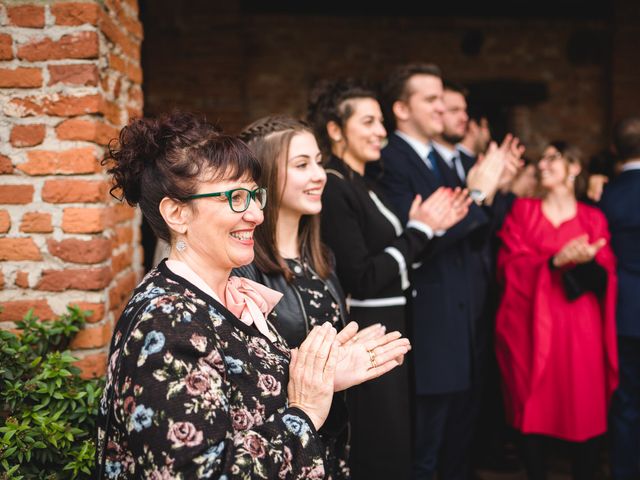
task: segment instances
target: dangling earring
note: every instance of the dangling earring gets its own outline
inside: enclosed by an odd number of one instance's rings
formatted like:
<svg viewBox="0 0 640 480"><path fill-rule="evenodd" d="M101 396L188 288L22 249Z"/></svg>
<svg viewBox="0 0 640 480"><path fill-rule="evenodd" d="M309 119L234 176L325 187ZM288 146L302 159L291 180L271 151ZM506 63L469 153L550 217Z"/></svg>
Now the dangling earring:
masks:
<svg viewBox="0 0 640 480"><path fill-rule="evenodd" d="M184 240L180 240L176 242L176 249L178 252L182 252L187 248L187 244L186 243Z"/></svg>
<svg viewBox="0 0 640 480"><path fill-rule="evenodd" d="M571 174L568 175L568 180L573 183L575 180L576 176Z"/></svg>

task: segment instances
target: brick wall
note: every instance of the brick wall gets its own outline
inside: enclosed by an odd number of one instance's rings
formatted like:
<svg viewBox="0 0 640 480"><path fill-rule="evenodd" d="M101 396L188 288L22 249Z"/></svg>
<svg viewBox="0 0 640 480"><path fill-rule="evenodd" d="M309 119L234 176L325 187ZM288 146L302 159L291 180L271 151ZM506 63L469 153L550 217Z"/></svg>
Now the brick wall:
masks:
<svg viewBox="0 0 640 480"><path fill-rule="evenodd" d="M136 0L106 0L102 1L67 2L42 1L31 3L4 2L0 7L0 248L0 328L9 328L31 308L44 321L64 311L69 303L94 311L85 329L77 336L72 345L87 376L104 373L107 346L118 314L141 273L142 254L139 245L139 218L133 209L114 201L108 194L108 179L100 165L107 144L130 117L142 115L140 51L142 32Z"/></svg>
<svg viewBox="0 0 640 480"><path fill-rule="evenodd" d="M590 155L605 146L613 117L612 94L620 98L619 105L633 108L627 101L637 98L637 68L622 70L630 63L634 42L628 40L638 28L636 0L616 0L617 12L633 11L635 16L620 13L612 20L533 18L464 18L464 8L457 17L403 16L401 12L388 16L342 15L339 8L331 15L262 14L244 10L241 1L215 2L194 0L187 5L169 0L143 0L142 20L145 24L146 41L143 47L143 64L145 72L145 110L152 114L174 107L203 111L233 133L259 116L276 112L303 115L311 84L319 78L341 75L365 75L374 80L381 80L394 64L409 61L433 61L441 66L446 76L470 84L486 82L519 82L540 85L547 91L545 99L509 105L504 113L509 126L527 142L533 152L550 139L560 136L577 143ZM473 34L480 34L484 40L476 55L465 51L465 42ZM611 40L622 15L626 26L617 43ZM620 68L611 69L611 57L620 58ZM498 88L495 94L499 102L501 93Z"/></svg>
<svg viewBox="0 0 640 480"><path fill-rule="evenodd" d="M640 8L637 3L627 0L616 0L616 15L613 32L612 85L612 96L611 115L614 120L619 120L625 116L640 114L640 77L639 58L636 43L640 38Z"/></svg>

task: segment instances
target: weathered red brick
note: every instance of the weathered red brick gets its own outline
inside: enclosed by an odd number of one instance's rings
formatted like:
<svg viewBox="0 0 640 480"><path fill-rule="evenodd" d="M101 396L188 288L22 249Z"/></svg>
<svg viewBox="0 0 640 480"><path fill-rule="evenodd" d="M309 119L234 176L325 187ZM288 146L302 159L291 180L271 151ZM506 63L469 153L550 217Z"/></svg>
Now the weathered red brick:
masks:
<svg viewBox="0 0 640 480"><path fill-rule="evenodd" d="M5 237L0 239L0 261L13 260L41 260L42 258L39 248L31 238L11 238Z"/></svg>
<svg viewBox="0 0 640 480"><path fill-rule="evenodd" d="M121 223L121 222L133 219L135 214L135 209L127 204L117 204L113 206L114 219L115 223Z"/></svg>
<svg viewBox="0 0 640 480"><path fill-rule="evenodd" d="M0 302L0 321L17 321L22 320L29 310L33 309L33 314L42 320L49 320L54 318L56 316L45 299L37 299L35 300L24 300Z"/></svg>
<svg viewBox="0 0 640 480"><path fill-rule="evenodd" d="M99 77L97 65L88 63L88 64L56 65L49 65L48 67L50 79L48 85L54 85L60 83L70 85L93 86L97 86Z"/></svg>
<svg viewBox="0 0 640 480"><path fill-rule="evenodd" d="M118 254L113 256L112 261L112 270L114 275L117 275L118 273L131 266L132 262L133 249L128 249Z"/></svg>
<svg viewBox="0 0 640 480"><path fill-rule="evenodd" d="M7 13L10 25L22 27L39 28L44 27L45 21L44 8L43 6L29 5L19 5L15 6L9 6L7 9Z"/></svg>
<svg viewBox="0 0 640 480"><path fill-rule="evenodd" d="M105 100L102 104L101 110L105 118L111 123L115 125L119 125L123 123L122 118L122 108L117 103Z"/></svg>
<svg viewBox="0 0 640 480"><path fill-rule="evenodd" d="M115 128L101 121L78 119L74 119L63 120L56 128L56 133L58 138L62 140L77 140L90 141L102 145L107 145L113 139L118 138L118 129Z"/></svg>
<svg viewBox="0 0 640 480"><path fill-rule="evenodd" d="M32 212L26 212L21 219L20 231L26 233L49 233L53 231L52 222L50 213Z"/></svg>
<svg viewBox="0 0 640 480"><path fill-rule="evenodd" d="M58 241L51 239L47 240L48 249L51 254L67 262L89 264L99 263L108 259L111 254L111 246L110 241L106 238L96 238L89 240L84 240L71 238Z"/></svg>
<svg viewBox="0 0 640 480"><path fill-rule="evenodd" d="M44 139L46 131L46 126L43 124L29 124L27 125L15 125L11 131L10 142L15 147L28 147L40 144Z"/></svg>
<svg viewBox="0 0 640 480"><path fill-rule="evenodd" d="M28 272L22 271L18 271L16 274L15 281L15 285L21 288L29 288L29 285Z"/></svg>
<svg viewBox="0 0 640 480"><path fill-rule="evenodd" d="M133 62L128 62L126 66L127 75L130 80L138 84L142 84L143 80L143 71L139 64L131 63Z"/></svg>
<svg viewBox="0 0 640 480"><path fill-rule="evenodd" d="M73 26L87 24L96 25L97 23L99 12L99 5L94 3L72 2L64 3L53 4L51 7L51 12L55 18L56 25Z"/></svg>
<svg viewBox="0 0 640 480"><path fill-rule="evenodd" d="M21 164L16 167L29 175L71 174L80 174L93 173L99 170L99 163L94 149L90 147L81 147L60 152L54 151L35 150L27 152L27 162Z"/></svg>
<svg viewBox="0 0 640 480"><path fill-rule="evenodd" d="M0 60L9 60L13 59L12 43L12 39L11 35L5 34L0 34Z"/></svg>
<svg viewBox="0 0 640 480"><path fill-rule="evenodd" d="M123 74L127 75L127 70L126 61L119 56L114 54L110 53L108 59L109 57L109 67L113 70L115 70Z"/></svg>
<svg viewBox="0 0 640 480"><path fill-rule="evenodd" d="M106 374L107 358L107 353L97 353L83 356L79 356L79 360L73 364L82 370L81 377L86 379L102 377Z"/></svg>
<svg viewBox="0 0 640 480"><path fill-rule="evenodd" d="M77 269L51 270L44 270L36 287L37 290L60 292L68 289L87 290L100 290L108 286L112 278L111 269L107 267L99 268Z"/></svg>
<svg viewBox="0 0 640 480"><path fill-rule="evenodd" d="M59 180L49 180L44 183L42 191L42 200L51 203L93 203L105 200L107 188L107 184L103 181L99 180Z"/></svg>
<svg viewBox="0 0 640 480"><path fill-rule="evenodd" d="M125 55L134 60L139 61L140 59L140 43L132 40L124 33L118 24L111 18L107 12L103 11L102 10L98 23L99 28L112 43L120 48Z"/></svg>
<svg viewBox="0 0 640 480"><path fill-rule="evenodd" d="M110 310L114 311L120 309L124 305L131 295L131 294L137 283L137 276L133 271L118 280L114 286L109 291L109 298Z"/></svg>
<svg viewBox="0 0 640 480"><path fill-rule="evenodd" d="M71 233L98 233L103 231L107 224L107 213L105 208L65 208L63 211L62 228L64 232Z"/></svg>
<svg viewBox="0 0 640 480"><path fill-rule="evenodd" d="M84 59L97 58L99 54L99 40L96 32L85 32L87 31L63 35L59 40L55 40L48 38L35 40L19 46L17 53L18 58L29 61L38 61L62 59Z"/></svg>
<svg viewBox="0 0 640 480"><path fill-rule="evenodd" d="M64 116L72 116L97 113L101 113L102 101L102 96L98 94L81 96L68 96L55 94L53 95L47 95L33 96L21 98L14 98L5 106L4 111L5 114L12 117L23 117L39 115Z"/></svg>
<svg viewBox="0 0 640 480"><path fill-rule="evenodd" d="M0 174L9 174L13 173L13 165L10 158L4 155L0 155Z"/></svg>
<svg viewBox="0 0 640 480"><path fill-rule="evenodd" d="M77 333L70 344L70 349L85 349L102 347L108 344L111 338L112 330L110 322L106 322L102 324L94 326L86 326Z"/></svg>
<svg viewBox="0 0 640 480"><path fill-rule="evenodd" d="M11 219L9 214L8 211L4 210L0 210L0 233L7 233L9 230L11 226Z"/></svg>
<svg viewBox="0 0 640 480"><path fill-rule="evenodd" d="M116 238L116 245L118 246L124 244L128 244L132 242L133 238L133 230L131 226L127 225L123 226L119 226L115 228Z"/></svg>
<svg viewBox="0 0 640 480"><path fill-rule="evenodd" d="M33 197L34 189L33 185L0 185L0 204L26 204L31 202Z"/></svg>
<svg viewBox="0 0 640 480"><path fill-rule="evenodd" d="M17 67L19 68L0 68L0 88L32 88L41 87L43 82L42 72L40 68Z"/></svg>

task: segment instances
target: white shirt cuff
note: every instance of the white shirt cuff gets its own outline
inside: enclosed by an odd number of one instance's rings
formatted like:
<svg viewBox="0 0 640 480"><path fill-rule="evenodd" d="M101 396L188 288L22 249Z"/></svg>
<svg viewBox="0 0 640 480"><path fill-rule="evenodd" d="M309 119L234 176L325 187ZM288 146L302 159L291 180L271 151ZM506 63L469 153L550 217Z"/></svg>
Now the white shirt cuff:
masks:
<svg viewBox="0 0 640 480"><path fill-rule="evenodd" d="M417 220L409 220L407 224L407 228L414 228L422 232L431 240L434 236L434 232L432 228L428 225L424 223Z"/></svg>

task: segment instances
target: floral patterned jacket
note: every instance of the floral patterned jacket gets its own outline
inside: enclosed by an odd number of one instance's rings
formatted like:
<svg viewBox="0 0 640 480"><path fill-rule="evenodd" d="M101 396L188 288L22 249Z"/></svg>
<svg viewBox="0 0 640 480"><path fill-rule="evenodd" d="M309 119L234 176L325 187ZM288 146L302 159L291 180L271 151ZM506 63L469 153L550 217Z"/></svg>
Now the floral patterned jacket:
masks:
<svg viewBox="0 0 640 480"><path fill-rule="evenodd" d="M204 478L241 479L267 478L273 479L324 478L324 448L310 420L303 411L287 406L289 350L280 336L272 343L254 328L243 323L211 297L169 270L163 262L148 274L137 288L118 322L111 345L106 389L100 406L97 457L101 478L199 479ZM109 432L105 439L108 416Z"/></svg>

